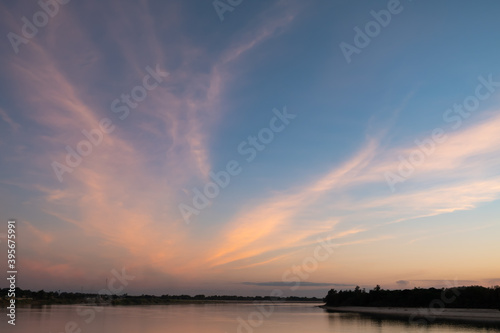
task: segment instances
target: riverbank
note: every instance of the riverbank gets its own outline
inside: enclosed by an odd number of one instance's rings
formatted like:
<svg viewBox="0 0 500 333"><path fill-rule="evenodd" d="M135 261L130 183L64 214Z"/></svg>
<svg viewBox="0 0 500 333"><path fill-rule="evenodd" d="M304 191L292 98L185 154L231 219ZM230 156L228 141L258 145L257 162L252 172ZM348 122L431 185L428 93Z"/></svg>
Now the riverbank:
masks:
<svg viewBox="0 0 500 333"><path fill-rule="evenodd" d="M447 309L411 308L383 307L368 307L346 306L337 307L325 306L320 307L330 312L356 313L375 316L406 318L416 322L420 319L424 319L428 322L432 322L436 320L446 320L467 322L500 324L500 311L492 309L461 309L451 308Z"/></svg>
<svg viewBox="0 0 500 333"><path fill-rule="evenodd" d="M206 296L201 294L196 296L184 295L163 295L159 296L153 295L140 295L134 296L126 294L122 295L112 295L104 293L100 294L92 293L57 292L49 291L47 292L42 290L38 291L24 290L16 287L16 305L63 305L80 304L125 305L156 305L179 304L187 304L191 303L196 304L204 303L239 302L264 302L268 301L277 302L314 302L319 303L324 300L316 297L304 297L290 296L286 297L254 296L220 295L212 295ZM0 290L0 306L9 305L9 290L5 288Z"/></svg>
<svg viewBox="0 0 500 333"><path fill-rule="evenodd" d="M157 299L159 298L145 300L135 297L130 297L128 298L120 298L107 301L103 300L98 302L94 301L86 301L78 300L74 301L68 300L33 300L29 299L20 300L16 300L16 306L22 307L52 305L69 305L114 306L131 306L154 305L175 305L204 304L253 304L257 302L267 303L272 301L255 299L253 300L205 300L183 299ZM282 300L274 301L274 303L290 303L317 304L321 301L314 300L306 301L300 300L296 301ZM5 307L10 304L8 299L0 299L0 307Z"/></svg>

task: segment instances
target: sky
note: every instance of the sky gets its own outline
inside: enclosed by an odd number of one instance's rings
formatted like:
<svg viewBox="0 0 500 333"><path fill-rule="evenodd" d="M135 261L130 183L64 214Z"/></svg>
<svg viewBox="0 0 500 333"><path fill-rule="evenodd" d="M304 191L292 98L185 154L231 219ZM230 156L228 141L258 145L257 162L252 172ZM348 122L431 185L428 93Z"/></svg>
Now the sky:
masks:
<svg viewBox="0 0 500 333"><path fill-rule="evenodd" d="M1 0L0 5L0 223L0 249L7 255L7 219L16 218L18 286L24 289L98 292L113 282L118 294L194 294L269 295L276 289L286 295L325 297L328 289L372 288L378 284L384 289L460 285L500 285L500 204L500 66L498 1L396 1L299 0L135 1Z"/></svg>

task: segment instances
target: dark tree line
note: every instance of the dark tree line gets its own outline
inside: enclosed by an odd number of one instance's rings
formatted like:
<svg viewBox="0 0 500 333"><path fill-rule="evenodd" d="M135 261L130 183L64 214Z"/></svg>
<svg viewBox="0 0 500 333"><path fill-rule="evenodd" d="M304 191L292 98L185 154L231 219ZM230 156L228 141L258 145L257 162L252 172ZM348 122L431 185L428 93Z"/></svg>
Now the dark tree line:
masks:
<svg viewBox="0 0 500 333"><path fill-rule="evenodd" d="M427 307L432 306L439 307L454 308L471 308L500 309L500 286L489 288L478 286L472 286L452 288L443 288L439 289L435 288L419 288L400 290L383 290L378 285L372 290L367 291L358 286L353 290L342 290L338 291L334 289L330 290L324 300L327 306L359 306L382 307Z"/></svg>
<svg viewBox="0 0 500 333"><path fill-rule="evenodd" d="M95 303L117 305L165 304L186 301L270 301L292 302L309 301L321 302L321 298L311 297L313 298L292 296L286 297L254 296L215 295L211 296L199 295L194 296L186 295L165 295L159 296L149 295L131 296L126 294L122 295L100 295L96 293L51 292L42 290L38 291L23 290L16 287L16 297L18 304L68 304ZM0 289L0 304L8 304L8 288Z"/></svg>

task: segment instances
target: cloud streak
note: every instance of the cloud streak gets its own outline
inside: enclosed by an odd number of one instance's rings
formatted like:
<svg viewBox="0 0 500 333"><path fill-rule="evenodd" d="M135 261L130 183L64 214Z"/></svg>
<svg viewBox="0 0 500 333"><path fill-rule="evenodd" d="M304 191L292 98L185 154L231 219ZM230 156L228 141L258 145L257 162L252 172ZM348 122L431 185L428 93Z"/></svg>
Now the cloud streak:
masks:
<svg viewBox="0 0 500 333"><path fill-rule="evenodd" d="M338 218L340 222L348 222L366 226L340 233L339 237L354 235L385 225L382 223L367 223L371 220L391 223L448 213L456 211L473 209L480 204L497 200L500 194L500 179L485 172L483 177L478 177L476 165L484 165L491 171L499 166L496 156L500 156L497 144L500 140L499 133L493 129L500 125L500 117L494 112L490 118L450 135L449 141L443 144L415 176L419 182L429 185L409 189L393 195L384 189L383 170L390 170L393 166L391 159L399 154L410 150L402 146L399 151L384 151L375 139L369 139L365 145L345 163L307 185L267 199L262 205L255 207L246 207L243 212L229 223L225 233L225 239L223 243L210 259L213 265L222 265L252 257L257 257L266 252L301 244L298 235L304 235L303 231L297 227L300 220L299 215L310 207L321 207L324 201L330 199L332 195L346 197L337 204L322 207L328 212L335 214L335 210L343 210L344 218ZM373 196L358 197L354 196L350 199L345 195L360 187L376 184L383 190L375 191ZM452 169L457 170L453 177L444 175L440 182L435 182L436 172ZM312 220L307 228L313 229L315 224ZM481 133L489 133L485 137Z"/></svg>

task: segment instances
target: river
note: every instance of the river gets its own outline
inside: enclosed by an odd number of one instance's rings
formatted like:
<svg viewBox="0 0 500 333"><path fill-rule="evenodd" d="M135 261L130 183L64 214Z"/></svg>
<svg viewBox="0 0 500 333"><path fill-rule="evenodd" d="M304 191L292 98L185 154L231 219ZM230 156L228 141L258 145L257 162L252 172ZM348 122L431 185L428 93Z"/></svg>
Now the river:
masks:
<svg viewBox="0 0 500 333"><path fill-rule="evenodd" d="M475 333L480 332L500 332L498 328L475 326L464 324L441 323L424 326L412 325L406 320L381 319L353 314L329 313L310 303L280 303L276 304L262 303L209 303L205 304L189 304L146 306L107 306L103 307L70 305L31 307L17 308L15 327L7 323L6 309L2 310L1 332L46 333L172 333L176 332L183 333L197 332L210 333L271 333L284 332L289 333L308 332L321 333L325 332L350 333L361 333L378 332L390 333L417 332L421 333L432 332L440 333L451 332Z"/></svg>

